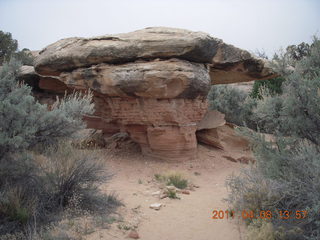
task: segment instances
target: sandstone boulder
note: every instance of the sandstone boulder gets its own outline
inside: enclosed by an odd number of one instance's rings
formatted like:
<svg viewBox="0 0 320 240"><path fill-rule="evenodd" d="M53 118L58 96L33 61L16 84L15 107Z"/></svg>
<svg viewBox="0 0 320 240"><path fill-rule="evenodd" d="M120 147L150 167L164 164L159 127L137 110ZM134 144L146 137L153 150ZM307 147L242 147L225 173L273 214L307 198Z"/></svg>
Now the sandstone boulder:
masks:
<svg viewBox="0 0 320 240"><path fill-rule="evenodd" d="M78 89L86 89L90 88L93 90L110 97L124 97L122 98L134 97L163 99L174 98L195 98L199 96L206 96L209 90L210 80L207 68L203 64L193 63L187 61L175 59L160 61L149 61L129 63L119 65L101 64L96 65L86 68L79 68L70 72L64 72L60 74L60 80L70 87Z"/></svg>
<svg viewBox="0 0 320 240"><path fill-rule="evenodd" d="M63 71L68 71L76 68L89 66L101 63L111 63L116 64L130 62L140 59L144 59L148 60L158 58L166 59L175 57L187 60L193 62L206 63L210 63L217 50L218 44L222 41L212 37L205 33L173 28L161 27L151 27L129 33L109 35L91 38L66 38L48 46L40 52L36 60L35 65L36 70L39 74L46 75L58 75Z"/></svg>
<svg viewBox="0 0 320 240"><path fill-rule="evenodd" d="M39 88L48 92L50 92L58 94L64 94L66 90L67 91L70 90L67 86L66 84L56 78L52 77L40 77L39 80Z"/></svg>
<svg viewBox="0 0 320 240"><path fill-rule="evenodd" d="M210 129L204 129L196 132L196 134L198 142L200 142L210 146L224 150L229 150L229 149L234 151L236 150L243 151L249 149L249 144L248 140L243 137L237 135L233 127L232 127L228 125L224 125L216 128Z"/></svg>
<svg viewBox="0 0 320 240"><path fill-rule="evenodd" d="M19 80L24 82L35 90L39 91L40 90L45 90L54 94L64 94L67 89L68 91L68 88L59 78L53 77L48 76L48 77L41 76L36 73L34 67L30 66L22 65L19 70L18 77Z"/></svg>
<svg viewBox="0 0 320 240"><path fill-rule="evenodd" d="M151 209L157 210L160 210L163 205L164 204L158 203L154 203L149 206Z"/></svg>
<svg viewBox="0 0 320 240"><path fill-rule="evenodd" d="M267 66L267 62L254 56L247 51L237 48L232 45L227 44L220 42L218 48L217 53L213 58L212 63L210 67L211 84L225 84L251 81L258 80L268 79L276 77L277 75L272 69Z"/></svg>
<svg viewBox="0 0 320 240"><path fill-rule="evenodd" d="M40 77L35 71L33 66L21 66L19 70L18 77L19 81L23 81L24 82L28 85L35 89L39 89L39 83Z"/></svg>
<svg viewBox="0 0 320 240"><path fill-rule="evenodd" d="M137 231L135 230L131 230L128 235L128 238L135 239L139 239L140 237Z"/></svg>
<svg viewBox="0 0 320 240"><path fill-rule="evenodd" d="M210 129L216 128L222 126L226 124L225 118L225 114L223 114L216 110L208 110L204 116L201 120L197 125L197 130Z"/></svg>
<svg viewBox="0 0 320 240"><path fill-rule="evenodd" d="M22 66L21 66L19 70L18 77L27 77L37 75L35 71L33 66L30 66L24 65Z"/></svg>

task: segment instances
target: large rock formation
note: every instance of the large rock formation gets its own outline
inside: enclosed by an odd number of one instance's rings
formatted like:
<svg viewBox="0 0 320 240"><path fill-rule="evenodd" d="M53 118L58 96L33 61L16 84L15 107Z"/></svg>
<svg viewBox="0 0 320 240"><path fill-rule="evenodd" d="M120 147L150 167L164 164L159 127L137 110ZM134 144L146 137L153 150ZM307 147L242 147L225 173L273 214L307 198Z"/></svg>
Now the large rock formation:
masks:
<svg viewBox="0 0 320 240"><path fill-rule="evenodd" d="M73 89L93 89L96 112L94 116L85 116L89 126L108 132L124 131L128 132L133 140L140 144L142 152L146 155L169 160L173 159L178 160L192 159L196 156L197 144L195 133L201 120L204 116L207 110L206 96L211 84L215 84L246 81L273 77L273 72L266 68L261 60L256 59L247 52L236 48L204 33L171 28L148 28L130 33L104 36L86 39L82 38L72 38L64 39L50 45L41 51L36 59L35 70L41 76L42 88L54 89L60 92L62 87ZM217 115L217 122L211 124L220 124L222 116L217 113L210 113L200 125L205 127L211 125L208 121ZM61 85L57 85L58 78Z"/></svg>

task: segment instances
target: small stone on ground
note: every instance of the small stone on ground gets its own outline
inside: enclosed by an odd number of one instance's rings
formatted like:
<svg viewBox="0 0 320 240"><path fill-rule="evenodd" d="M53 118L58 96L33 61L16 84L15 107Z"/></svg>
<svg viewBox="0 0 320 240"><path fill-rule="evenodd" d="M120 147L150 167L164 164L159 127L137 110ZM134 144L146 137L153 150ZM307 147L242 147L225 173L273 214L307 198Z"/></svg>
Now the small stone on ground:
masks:
<svg viewBox="0 0 320 240"><path fill-rule="evenodd" d="M160 209L162 205L161 203L153 203L155 204L151 204L150 207L152 209L156 210L160 210Z"/></svg>
<svg viewBox="0 0 320 240"><path fill-rule="evenodd" d="M131 230L129 234L128 235L129 238L135 239L139 239L140 237L138 233L134 230Z"/></svg>

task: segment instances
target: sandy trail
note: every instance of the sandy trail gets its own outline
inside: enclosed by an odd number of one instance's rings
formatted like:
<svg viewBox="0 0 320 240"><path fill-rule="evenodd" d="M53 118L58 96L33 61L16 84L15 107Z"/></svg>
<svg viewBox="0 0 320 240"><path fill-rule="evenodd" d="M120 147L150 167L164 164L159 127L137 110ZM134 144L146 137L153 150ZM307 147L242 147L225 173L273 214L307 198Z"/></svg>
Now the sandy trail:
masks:
<svg viewBox="0 0 320 240"><path fill-rule="evenodd" d="M119 224L136 228L141 240L208 240L212 239L217 240L236 240L241 239L238 220L223 219L215 220L211 219L213 209L226 211L228 207L226 203L222 201L227 195L227 190L225 186L225 180L230 174L238 172L243 164L232 162L223 157L227 155L236 158L244 156L250 156L251 152L244 150L240 151L238 150L231 152L210 148L200 145L197 160L178 163L174 163L159 161L142 157L136 150L122 150L118 152L105 152L106 160L109 168L115 175L109 183L103 186L104 190L109 192L114 190L125 205L118 210L123 218L123 223L116 222L112 224L110 229L101 229L90 235L86 238L91 240L102 239L128 239L128 234L130 230L119 229ZM159 173L165 173L169 171L175 171L183 174L195 184L200 186L188 195L180 194L181 199L172 199L166 198L161 200L157 197L150 195L159 189L159 185L154 179L154 174ZM150 204L157 202L165 204L158 212L149 208Z"/></svg>

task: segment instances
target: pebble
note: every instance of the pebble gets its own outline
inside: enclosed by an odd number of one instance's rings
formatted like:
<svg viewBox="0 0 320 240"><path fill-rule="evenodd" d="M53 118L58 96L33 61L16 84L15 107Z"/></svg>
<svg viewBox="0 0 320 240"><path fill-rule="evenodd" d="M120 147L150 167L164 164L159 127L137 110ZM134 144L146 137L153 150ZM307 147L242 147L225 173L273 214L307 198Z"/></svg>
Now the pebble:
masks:
<svg viewBox="0 0 320 240"><path fill-rule="evenodd" d="M129 234L128 235L129 238L135 239L139 239L140 237L138 233L134 230L131 230Z"/></svg>
<svg viewBox="0 0 320 240"><path fill-rule="evenodd" d="M153 196L160 196L161 192L162 191L157 191L150 194Z"/></svg>
<svg viewBox="0 0 320 240"><path fill-rule="evenodd" d="M170 191L176 191L176 188L173 186L166 186L166 189Z"/></svg>
<svg viewBox="0 0 320 240"><path fill-rule="evenodd" d="M160 210L160 209L162 205L161 203L154 203L150 205L150 208L156 210Z"/></svg>
<svg viewBox="0 0 320 240"><path fill-rule="evenodd" d="M164 194L160 195L160 199L163 199L168 197L166 193L162 193Z"/></svg>
<svg viewBox="0 0 320 240"><path fill-rule="evenodd" d="M191 193L187 190L182 190L181 193L184 194L189 195Z"/></svg>

